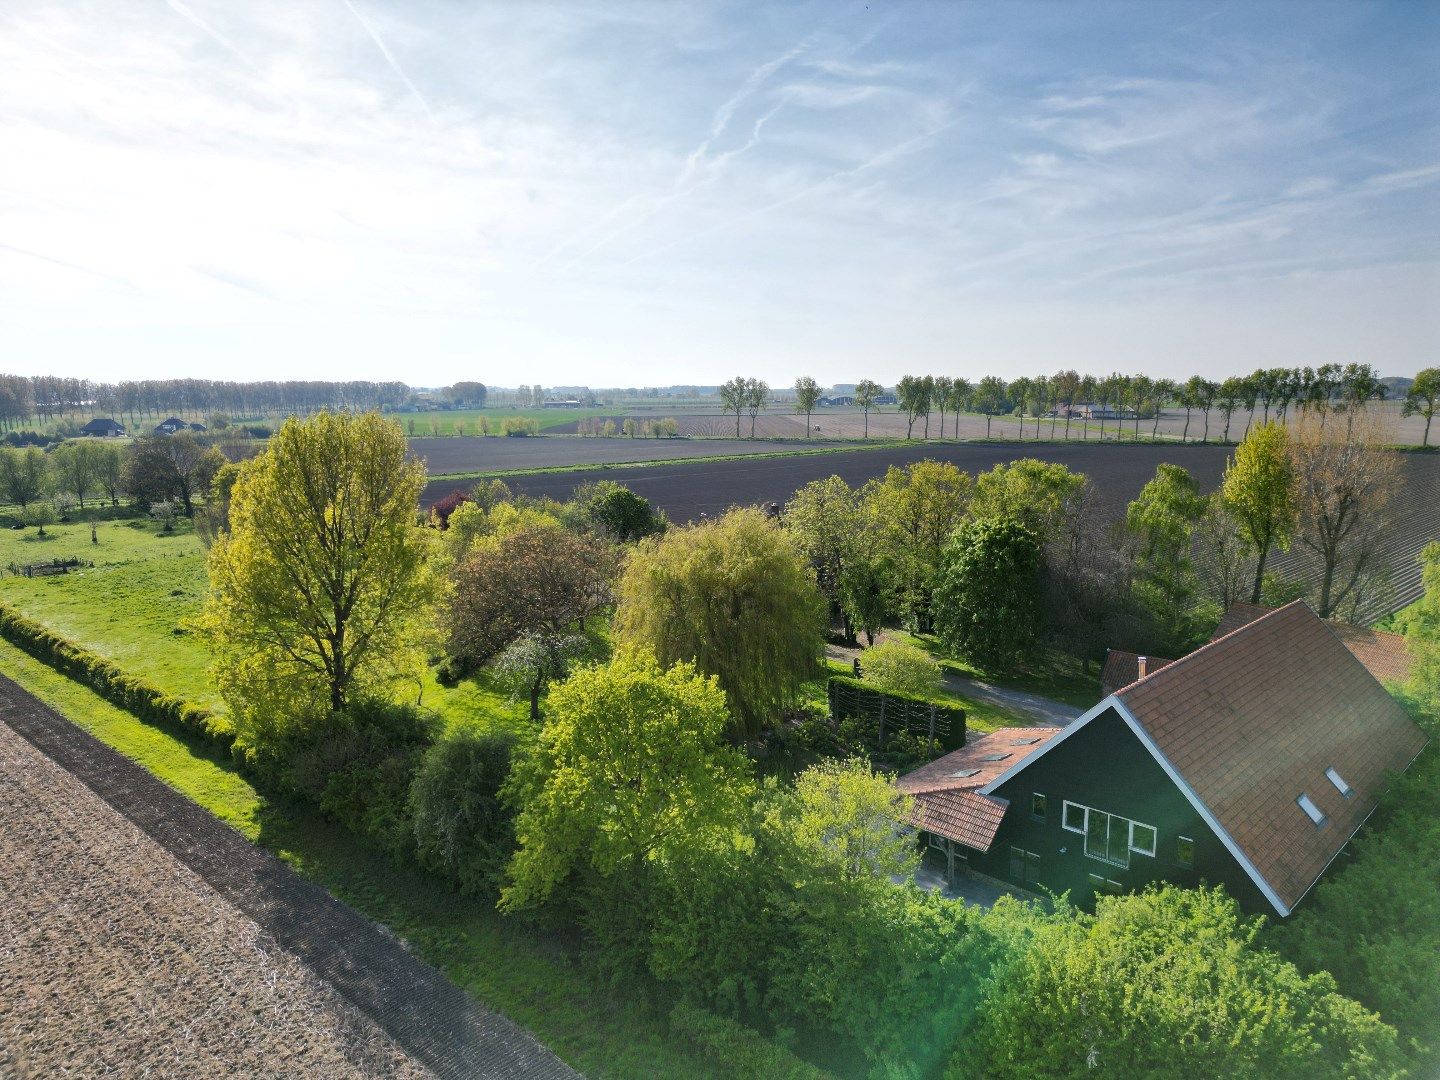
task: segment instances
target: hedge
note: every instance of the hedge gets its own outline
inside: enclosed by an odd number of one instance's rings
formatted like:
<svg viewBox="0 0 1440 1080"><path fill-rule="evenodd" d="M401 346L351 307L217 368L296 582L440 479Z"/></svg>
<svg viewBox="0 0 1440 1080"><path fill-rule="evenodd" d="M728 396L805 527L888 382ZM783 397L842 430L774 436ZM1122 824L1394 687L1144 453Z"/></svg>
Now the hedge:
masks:
<svg viewBox="0 0 1440 1080"><path fill-rule="evenodd" d="M715 1062L743 1077L764 1077L770 1080L832 1080L830 1074L802 1060L792 1052L742 1024L682 1001L675 1005L670 1014L671 1033L685 1038L702 1050Z"/></svg>
<svg viewBox="0 0 1440 1080"><path fill-rule="evenodd" d="M881 722L886 730L903 730L918 736L928 736L933 716L935 737L944 737L953 745L964 745L966 733L966 714L964 709L914 696L879 690L857 679L839 675L828 678L827 697L831 719L836 721L849 718L863 718Z"/></svg>
<svg viewBox="0 0 1440 1080"><path fill-rule="evenodd" d="M145 680L128 673L118 666L25 617L7 605L0 603L0 637L42 662L91 689L104 699L146 721L172 726L197 735L228 751L233 745L236 733L229 721L207 709L166 693Z"/></svg>

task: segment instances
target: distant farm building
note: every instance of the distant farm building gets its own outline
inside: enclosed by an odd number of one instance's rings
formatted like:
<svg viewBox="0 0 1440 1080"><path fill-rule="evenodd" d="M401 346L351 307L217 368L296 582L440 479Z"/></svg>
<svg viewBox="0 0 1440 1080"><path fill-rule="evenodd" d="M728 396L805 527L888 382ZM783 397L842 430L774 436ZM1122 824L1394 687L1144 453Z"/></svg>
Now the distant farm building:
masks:
<svg viewBox="0 0 1440 1080"><path fill-rule="evenodd" d="M543 402L543 407L547 409L577 409L582 408L582 403L577 399L563 399L561 400L547 400Z"/></svg>
<svg viewBox="0 0 1440 1080"><path fill-rule="evenodd" d="M171 417L155 427L154 434L168 436L182 431L205 432L207 429L205 424L188 422L176 417Z"/></svg>
<svg viewBox="0 0 1440 1080"><path fill-rule="evenodd" d="M1104 420L1135 419L1137 415L1134 410L1119 408L1091 403L1079 403L1069 408L1070 416L1083 419Z"/></svg>
<svg viewBox="0 0 1440 1080"><path fill-rule="evenodd" d="M1133 671L1137 676L1066 727L1000 729L899 779L898 787L915 798L911 820L952 876L966 867L1030 890L1069 891L1076 903L1166 880L1184 887L1220 883L1246 910L1288 917L1375 809L1390 773L1405 770L1426 745L1427 738L1376 678L1376 671L1396 670L1390 641L1349 643L1342 630L1323 621L1301 600L1245 622L1245 611L1234 614L1238 626L1176 662L1111 653L1109 683Z"/></svg>
<svg viewBox="0 0 1440 1080"><path fill-rule="evenodd" d="M80 434L85 436L102 437L123 437L126 433L126 428L113 419L109 418L95 418L81 428Z"/></svg>

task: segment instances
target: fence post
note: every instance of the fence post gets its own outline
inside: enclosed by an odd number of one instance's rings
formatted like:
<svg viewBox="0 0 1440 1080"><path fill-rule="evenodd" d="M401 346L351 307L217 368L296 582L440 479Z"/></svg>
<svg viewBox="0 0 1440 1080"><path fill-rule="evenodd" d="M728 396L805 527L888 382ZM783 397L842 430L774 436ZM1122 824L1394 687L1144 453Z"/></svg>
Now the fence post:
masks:
<svg viewBox="0 0 1440 1080"><path fill-rule="evenodd" d="M888 696L882 695L880 699L879 725L878 742L879 746L883 747L885 739L885 730L886 708Z"/></svg>
<svg viewBox="0 0 1440 1080"><path fill-rule="evenodd" d="M934 754L934 749L936 717L936 705L932 702L929 707L928 741L927 748L928 752Z"/></svg>

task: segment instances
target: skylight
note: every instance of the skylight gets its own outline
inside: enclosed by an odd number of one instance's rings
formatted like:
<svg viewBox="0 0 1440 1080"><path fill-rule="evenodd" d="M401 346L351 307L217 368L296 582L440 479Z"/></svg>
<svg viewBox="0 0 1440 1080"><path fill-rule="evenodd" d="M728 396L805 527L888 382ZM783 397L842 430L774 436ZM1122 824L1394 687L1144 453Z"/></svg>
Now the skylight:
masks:
<svg viewBox="0 0 1440 1080"><path fill-rule="evenodd" d="M1333 767L1329 767L1325 771L1326 776L1336 788L1344 797L1348 798L1353 794L1353 790L1350 786L1338 773Z"/></svg>
<svg viewBox="0 0 1440 1080"><path fill-rule="evenodd" d="M983 756L980 760L987 762L997 762L1002 761L1012 755L1005 753L991 753Z"/></svg>
<svg viewBox="0 0 1440 1080"><path fill-rule="evenodd" d="M974 768L958 770L950 775L954 778L965 778L972 777L979 774L981 770Z"/></svg>
<svg viewBox="0 0 1440 1080"><path fill-rule="evenodd" d="M1012 744L1014 746L1026 746L1036 744L1041 740L1037 737L1028 738L1015 740Z"/></svg>
<svg viewBox="0 0 1440 1080"><path fill-rule="evenodd" d="M1326 819L1324 814L1312 801L1307 794L1301 794L1297 800L1298 804L1317 827L1325 824Z"/></svg>

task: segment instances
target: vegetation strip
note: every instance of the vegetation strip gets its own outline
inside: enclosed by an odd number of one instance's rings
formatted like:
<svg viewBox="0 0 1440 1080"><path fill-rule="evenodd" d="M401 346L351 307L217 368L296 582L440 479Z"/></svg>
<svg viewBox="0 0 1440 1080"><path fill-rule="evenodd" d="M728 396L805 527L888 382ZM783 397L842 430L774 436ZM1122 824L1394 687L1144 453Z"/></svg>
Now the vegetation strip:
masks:
<svg viewBox="0 0 1440 1080"><path fill-rule="evenodd" d="M0 719L72 774L260 925L356 1007L376 1021L396 1042L442 1077L531 1077L541 1080L578 1075L520 1026L480 1005L433 968L412 956L398 940L293 871L128 759L74 725L8 678L0 678Z"/></svg>

